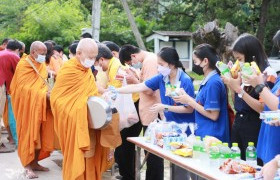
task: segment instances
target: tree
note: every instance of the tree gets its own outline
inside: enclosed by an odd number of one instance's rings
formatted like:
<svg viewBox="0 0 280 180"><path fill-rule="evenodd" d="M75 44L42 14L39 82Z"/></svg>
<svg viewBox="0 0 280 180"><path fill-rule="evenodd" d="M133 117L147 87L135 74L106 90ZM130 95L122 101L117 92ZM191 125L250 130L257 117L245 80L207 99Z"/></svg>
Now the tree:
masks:
<svg viewBox="0 0 280 180"><path fill-rule="evenodd" d="M265 28L267 23L267 19L268 11L270 0L262 0L262 2L260 14L260 19L257 32L257 36L261 43L265 42L264 41L265 33Z"/></svg>

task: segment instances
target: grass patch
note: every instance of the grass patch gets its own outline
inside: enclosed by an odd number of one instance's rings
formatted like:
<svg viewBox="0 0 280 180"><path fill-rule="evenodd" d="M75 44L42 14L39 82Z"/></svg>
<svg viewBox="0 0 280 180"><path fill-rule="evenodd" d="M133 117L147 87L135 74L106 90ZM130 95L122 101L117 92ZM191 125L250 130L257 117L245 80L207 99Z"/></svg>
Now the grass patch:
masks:
<svg viewBox="0 0 280 180"><path fill-rule="evenodd" d="M189 76L193 78L195 80L203 80L204 76L203 75L199 75L193 72L194 71L190 71L188 72L187 72Z"/></svg>

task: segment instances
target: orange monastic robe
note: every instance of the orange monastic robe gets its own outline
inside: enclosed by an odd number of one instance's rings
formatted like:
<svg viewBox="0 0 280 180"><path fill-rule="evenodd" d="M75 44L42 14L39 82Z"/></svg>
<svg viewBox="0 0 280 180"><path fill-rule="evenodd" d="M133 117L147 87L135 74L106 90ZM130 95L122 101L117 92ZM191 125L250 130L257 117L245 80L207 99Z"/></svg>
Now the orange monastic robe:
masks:
<svg viewBox="0 0 280 180"><path fill-rule="evenodd" d="M28 165L34 158L35 153L35 149L41 149L40 154L41 157L42 154L46 155L53 150L54 142L54 136L53 117L51 111L50 106L47 105L47 98L46 96L48 88L44 82L25 59L22 59L18 64L10 87L11 95L11 99L13 110L15 117L17 126L18 144L18 154L22 164L24 166ZM43 78L47 78L47 74L46 65L44 64L37 63L31 56L27 56L33 63Z"/></svg>
<svg viewBox="0 0 280 180"><path fill-rule="evenodd" d="M118 127L118 122L114 129L116 130L114 137L114 133L107 136L107 140L104 141L104 130L89 130L88 126L87 111L87 101L90 96L98 96L98 91L92 71L83 67L75 57L65 63L58 73L54 87L51 94L51 105L54 116L54 122L55 130L57 134L63 155L63 180L101 180L103 172L110 167L112 161L108 159L110 148L114 148L120 144L121 140ZM85 158L84 153L88 152L92 148L95 154L89 158Z"/></svg>
<svg viewBox="0 0 280 180"><path fill-rule="evenodd" d="M50 62L48 66L49 66L49 70L53 71L53 73L54 71L56 75L57 74L62 66L63 64L63 60L59 58L55 59L56 58L52 57L50 58Z"/></svg>

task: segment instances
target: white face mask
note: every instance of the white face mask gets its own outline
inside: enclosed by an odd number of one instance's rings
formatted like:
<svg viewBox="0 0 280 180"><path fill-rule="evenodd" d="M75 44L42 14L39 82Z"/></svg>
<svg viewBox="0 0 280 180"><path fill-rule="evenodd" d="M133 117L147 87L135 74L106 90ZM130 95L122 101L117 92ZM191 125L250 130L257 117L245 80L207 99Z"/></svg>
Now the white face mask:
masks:
<svg viewBox="0 0 280 180"><path fill-rule="evenodd" d="M158 65L158 72L164 76L164 77L170 74L171 70L169 67L165 67L160 65Z"/></svg>
<svg viewBox="0 0 280 180"><path fill-rule="evenodd" d="M95 61L96 60L91 59L93 60L89 59L86 59L80 63L86 68L90 68L94 65Z"/></svg>
<svg viewBox="0 0 280 180"><path fill-rule="evenodd" d="M142 67L142 63L138 62L139 63L132 64L132 67L136 69L141 69Z"/></svg>
<svg viewBox="0 0 280 180"><path fill-rule="evenodd" d="M46 57L47 56L38 54L38 58L37 56L36 61L39 63L44 63L46 61Z"/></svg>

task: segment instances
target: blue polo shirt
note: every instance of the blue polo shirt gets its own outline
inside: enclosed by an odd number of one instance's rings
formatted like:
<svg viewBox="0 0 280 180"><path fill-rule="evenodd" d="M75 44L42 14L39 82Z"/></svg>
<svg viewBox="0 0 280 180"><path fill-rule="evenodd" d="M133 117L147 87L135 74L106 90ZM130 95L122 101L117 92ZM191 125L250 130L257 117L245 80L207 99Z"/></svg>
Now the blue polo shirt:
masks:
<svg viewBox="0 0 280 180"><path fill-rule="evenodd" d="M183 104L175 103L174 100L170 97L165 95L166 90L165 85L166 83L170 83L168 76L164 77L163 75L159 74L144 82L146 86L154 91L158 90L159 89L162 104L174 106L181 105ZM179 81L181 82L180 87L181 88L183 88L186 92L188 94L192 97L194 97L194 87L191 78L184 72L180 69L178 69L176 78L176 82ZM169 112L164 112L167 121L174 121L178 123L194 122L194 113L179 113Z"/></svg>
<svg viewBox="0 0 280 180"><path fill-rule="evenodd" d="M197 102L203 106L205 110L215 110L219 111L219 115L218 120L214 121L208 118L201 114L197 111L195 111L195 120L199 128L196 131L196 135L203 137L207 136L205 135L213 136L224 142L229 142L230 140L229 125L229 121L227 105L227 94L224 83L222 81L218 73L214 70L214 71L210 72L206 78L202 82L196 98L196 102Z"/></svg>
<svg viewBox="0 0 280 180"><path fill-rule="evenodd" d="M266 163L273 159L277 154L280 154L280 137L279 139L280 131L280 127L271 126L263 122L262 122L260 131L259 133L257 151L257 156L262 159L264 163ZM279 76L274 86L271 91L274 95L280 88L280 79ZM265 104L264 110L266 111L270 111L270 110ZM280 108L280 104L278 108L279 110ZM279 98L280 101L280 95L278 98Z"/></svg>

